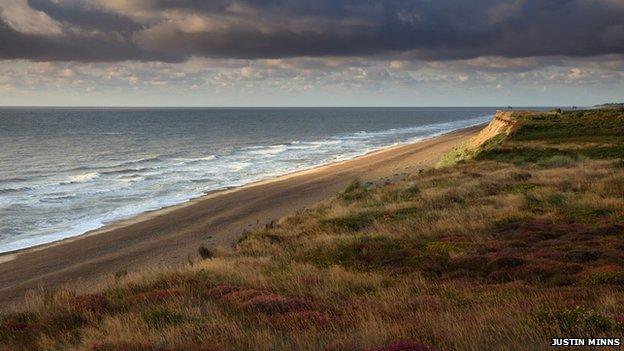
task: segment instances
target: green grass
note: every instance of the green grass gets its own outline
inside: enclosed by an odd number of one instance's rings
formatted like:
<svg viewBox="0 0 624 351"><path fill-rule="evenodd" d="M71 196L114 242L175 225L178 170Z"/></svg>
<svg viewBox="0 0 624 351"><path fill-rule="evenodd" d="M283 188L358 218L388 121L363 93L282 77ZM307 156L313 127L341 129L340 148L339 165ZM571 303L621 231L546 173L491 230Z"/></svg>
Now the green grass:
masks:
<svg viewBox="0 0 624 351"><path fill-rule="evenodd" d="M518 117L522 119L522 127L497 147L482 151L477 157L482 160L492 160L517 164L536 163L545 166L556 166L562 163L569 164L582 158L599 159L615 159L624 156L624 117L622 111L614 110L589 110L587 111L576 111L559 114L529 115Z"/></svg>
<svg viewBox="0 0 624 351"><path fill-rule="evenodd" d="M452 166L467 159L470 159L474 155L473 151L469 150L468 147L469 142L467 141L459 144L454 147L450 152L446 153L438 163L438 167L447 167Z"/></svg>

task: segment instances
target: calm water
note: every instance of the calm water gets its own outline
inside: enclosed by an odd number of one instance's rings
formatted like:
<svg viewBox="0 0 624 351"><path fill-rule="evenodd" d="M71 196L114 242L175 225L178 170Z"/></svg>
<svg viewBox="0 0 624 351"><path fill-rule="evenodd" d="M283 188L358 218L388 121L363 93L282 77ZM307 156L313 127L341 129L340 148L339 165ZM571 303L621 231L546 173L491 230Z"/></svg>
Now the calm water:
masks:
<svg viewBox="0 0 624 351"><path fill-rule="evenodd" d="M49 109L1 108L0 116L0 252L10 251L81 234L110 222L151 210L183 202L212 190L239 185L322 164L351 158L376 149L429 137L456 129L489 121L495 108L347 108L255 109Z"/></svg>

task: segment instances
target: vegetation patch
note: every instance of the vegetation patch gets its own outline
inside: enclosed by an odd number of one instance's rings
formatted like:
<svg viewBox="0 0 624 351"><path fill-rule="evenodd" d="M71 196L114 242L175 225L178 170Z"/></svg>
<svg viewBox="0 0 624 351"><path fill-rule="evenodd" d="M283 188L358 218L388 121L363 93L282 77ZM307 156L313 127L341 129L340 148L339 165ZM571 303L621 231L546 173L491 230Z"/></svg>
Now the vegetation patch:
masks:
<svg viewBox="0 0 624 351"><path fill-rule="evenodd" d="M612 318L580 306L572 308L546 309L542 309L538 311L537 316L538 321L547 329L557 332L561 332L569 334L576 333L582 335L593 332L606 332L621 331L622 325Z"/></svg>
<svg viewBox="0 0 624 351"><path fill-rule="evenodd" d="M361 230L366 228L372 224L375 218L374 214L370 212L362 212L334 218L322 219L319 223L330 230L337 231L345 230L350 231L356 231Z"/></svg>
<svg viewBox="0 0 624 351"><path fill-rule="evenodd" d="M469 142L467 141L461 143L457 145L450 151L442 156L442 159L438 162L437 166L442 168L445 167L449 167L454 165L458 163L469 159L474 156L474 152L468 148Z"/></svg>
<svg viewBox="0 0 624 351"><path fill-rule="evenodd" d="M148 326L156 328L161 328L165 326L179 324L183 323L186 319L182 314L175 312L170 309L166 307L159 307L161 308L150 309L142 313L142 319L146 322Z"/></svg>
<svg viewBox="0 0 624 351"><path fill-rule="evenodd" d="M83 295L61 289L34 294L20 311L0 316L0 350L254 350L499 350L501 346L522 343L517 349L544 349L548 335L610 337L624 333L624 195L622 156L624 112L615 109L520 115L521 124L509 137L501 133L482 145L477 154L461 146L445 157L446 168L425 171L405 181L374 187L356 180L334 198L260 230L248 231L234 248L204 251L201 247L190 265L136 276L119 276L101 291Z"/></svg>
<svg viewBox="0 0 624 351"><path fill-rule="evenodd" d="M339 194L339 198L348 203L360 200L366 199L369 194L368 188L364 185L359 178L353 181L344 191Z"/></svg>

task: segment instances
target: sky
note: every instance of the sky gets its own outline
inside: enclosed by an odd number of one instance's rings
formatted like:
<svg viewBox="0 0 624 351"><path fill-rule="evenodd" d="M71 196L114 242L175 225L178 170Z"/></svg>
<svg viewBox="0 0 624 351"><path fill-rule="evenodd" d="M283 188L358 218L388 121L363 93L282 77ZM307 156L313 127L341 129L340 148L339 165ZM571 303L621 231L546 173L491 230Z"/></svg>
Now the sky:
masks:
<svg viewBox="0 0 624 351"><path fill-rule="evenodd" d="M624 101L624 0L218 0L0 0L0 106L438 106L586 106L605 102Z"/></svg>

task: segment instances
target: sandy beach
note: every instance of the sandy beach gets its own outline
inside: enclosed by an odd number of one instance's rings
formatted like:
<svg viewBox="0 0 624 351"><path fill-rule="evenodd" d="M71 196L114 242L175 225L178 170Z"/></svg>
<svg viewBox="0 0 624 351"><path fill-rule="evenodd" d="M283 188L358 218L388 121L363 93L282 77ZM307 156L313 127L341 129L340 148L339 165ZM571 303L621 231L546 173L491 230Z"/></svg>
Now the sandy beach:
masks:
<svg viewBox="0 0 624 351"><path fill-rule="evenodd" d="M183 204L143 214L70 239L6 254L0 255L0 307L5 308L21 298L29 290L40 286L53 287L62 285L79 286L83 289L100 280L121 272L129 272L156 267L185 264L191 259L197 258L197 249L201 246L212 247L232 245L247 230L259 227L316 203L341 190L356 177L379 183L403 178L408 174L434 166L440 156L460 142L475 135L482 127L472 127L423 141L382 150L350 160L295 173L269 180L231 189L214 192Z"/></svg>

